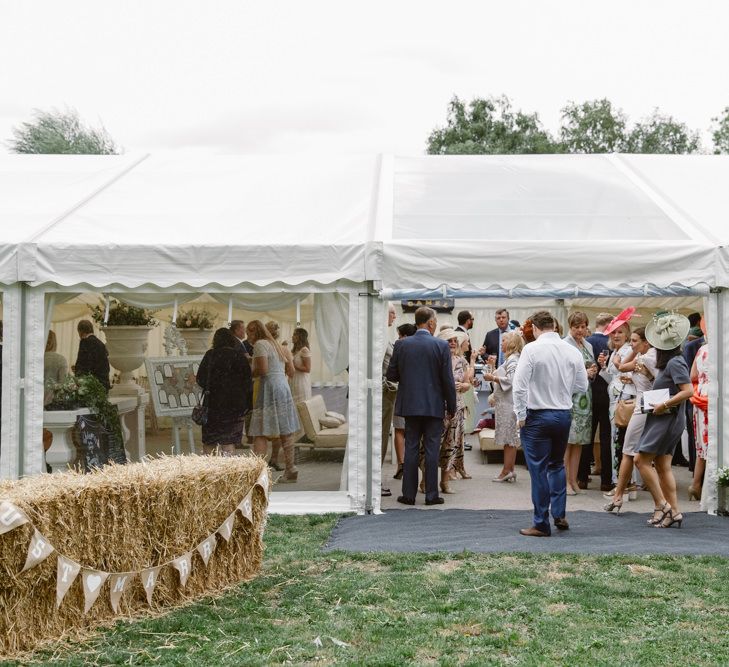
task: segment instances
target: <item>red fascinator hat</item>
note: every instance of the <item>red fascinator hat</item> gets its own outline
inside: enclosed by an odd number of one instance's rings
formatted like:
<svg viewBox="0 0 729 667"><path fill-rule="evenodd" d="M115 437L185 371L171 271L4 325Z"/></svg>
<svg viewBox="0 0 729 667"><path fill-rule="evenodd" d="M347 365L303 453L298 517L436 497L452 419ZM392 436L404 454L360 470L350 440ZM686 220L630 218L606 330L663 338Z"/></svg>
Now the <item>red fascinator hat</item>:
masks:
<svg viewBox="0 0 729 667"><path fill-rule="evenodd" d="M633 316L640 317L640 315L635 315L635 307L628 307L615 317L605 329L603 333L610 334L625 324L628 323Z"/></svg>

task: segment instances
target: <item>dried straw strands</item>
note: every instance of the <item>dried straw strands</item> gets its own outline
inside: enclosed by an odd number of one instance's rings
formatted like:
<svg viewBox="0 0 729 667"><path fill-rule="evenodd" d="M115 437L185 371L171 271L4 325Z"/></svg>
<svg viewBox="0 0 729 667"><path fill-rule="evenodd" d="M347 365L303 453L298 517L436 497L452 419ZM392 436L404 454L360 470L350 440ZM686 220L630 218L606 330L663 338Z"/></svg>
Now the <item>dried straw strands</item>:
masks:
<svg viewBox="0 0 729 667"><path fill-rule="evenodd" d="M252 492L252 525L237 513L229 543L217 535L217 546L206 567L196 547L219 527L246 496L267 465L258 457L184 457L163 457L142 463L108 467L88 475L72 473L37 476L0 484L0 498L9 501L26 514L30 522L0 536L0 657L30 650L45 641L89 629L114 617L144 615L150 608L138 575L121 597L118 615L111 609L108 579L91 610L85 615L81 576L73 582L60 607L56 610L57 556L61 554L88 568L109 572L137 571L165 563L192 550L192 571L183 589L178 571L169 565L161 570L152 600L153 609L176 605L204 596L255 576L261 566L263 549L262 536L267 514L267 499L259 486ZM31 570L21 573L35 527L54 545L56 552Z"/></svg>

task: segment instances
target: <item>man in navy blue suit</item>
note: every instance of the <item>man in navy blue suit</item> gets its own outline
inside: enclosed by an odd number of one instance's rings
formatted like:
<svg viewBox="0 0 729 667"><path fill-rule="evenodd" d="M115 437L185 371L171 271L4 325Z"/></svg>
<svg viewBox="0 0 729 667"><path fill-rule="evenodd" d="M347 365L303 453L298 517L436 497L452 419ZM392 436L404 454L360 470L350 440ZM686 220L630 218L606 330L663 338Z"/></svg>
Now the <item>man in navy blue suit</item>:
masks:
<svg viewBox="0 0 729 667"><path fill-rule="evenodd" d="M387 380L399 383L394 413L405 418L405 452L402 485L402 495L397 498L398 502L408 505L415 504L418 482L419 444L422 437L425 453L425 505L436 505L444 502L438 493L438 475L440 444L445 414L454 415L456 408L456 392L448 343L433 336L437 323L435 310L422 306L415 311L415 323L417 330L414 335L395 342L392 356L387 372Z"/></svg>

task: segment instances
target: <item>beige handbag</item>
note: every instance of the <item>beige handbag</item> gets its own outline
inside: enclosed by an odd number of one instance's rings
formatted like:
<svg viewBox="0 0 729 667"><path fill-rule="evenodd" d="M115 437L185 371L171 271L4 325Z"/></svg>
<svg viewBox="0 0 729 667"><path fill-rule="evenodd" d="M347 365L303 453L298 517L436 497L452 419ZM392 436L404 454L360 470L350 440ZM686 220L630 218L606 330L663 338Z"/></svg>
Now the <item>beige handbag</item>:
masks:
<svg viewBox="0 0 729 667"><path fill-rule="evenodd" d="M623 428L627 427L634 412L636 403L635 398L625 399L621 399L622 392L621 390L616 406L614 414L614 422L617 427Z"/></svg>

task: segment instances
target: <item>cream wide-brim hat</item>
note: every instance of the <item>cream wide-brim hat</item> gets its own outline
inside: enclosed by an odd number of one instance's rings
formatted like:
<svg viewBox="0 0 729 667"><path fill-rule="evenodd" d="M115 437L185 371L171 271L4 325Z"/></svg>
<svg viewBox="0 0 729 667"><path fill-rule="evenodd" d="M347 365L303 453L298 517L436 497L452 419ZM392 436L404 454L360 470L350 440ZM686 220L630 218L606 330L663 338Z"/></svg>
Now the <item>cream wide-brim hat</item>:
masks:
<svg viewBox="0 0 729 667"><path fill-rule="evenodd" d="M670 350L680 346L687 336L690 328L690 324L688 318L676 312L671 312L661 311L654 314L650 322L648 322L645 328L645 336L649 343L655 348L661 350Z"/></svg>
<svg viewBox="0 0 729 667"><path fill-rule="evenodd" d="M448 341L453 338L457 338L457 343L459 347L468 339L468 335L461 331L457 331L451 327L440 330L436 336L442 340Z"/></svg>

